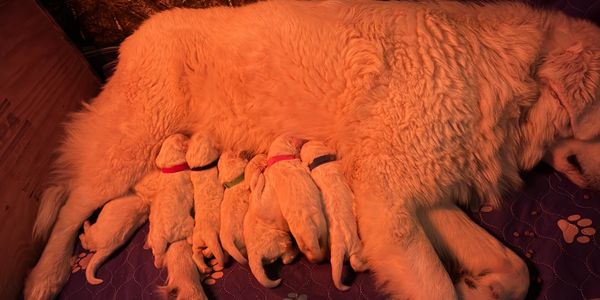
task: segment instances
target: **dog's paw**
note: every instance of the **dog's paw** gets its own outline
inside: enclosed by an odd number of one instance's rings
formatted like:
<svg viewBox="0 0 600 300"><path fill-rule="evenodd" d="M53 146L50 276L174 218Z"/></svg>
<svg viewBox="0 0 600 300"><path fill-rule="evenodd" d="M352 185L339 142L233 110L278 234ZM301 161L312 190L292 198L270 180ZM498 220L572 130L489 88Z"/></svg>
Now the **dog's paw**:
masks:
<svg viewBox="0 0 600 300"><path fill-rule="evenodd" d="M71 269L69 264L65 263L51 270L46 270L40 267L39 265L35 267L26 279L24 291L24 300L46 300L53 299L59 292L68 279Z"/></svg>
<svg viewBox="0 0 600 300"><path fill-rule="evenodd" d="M217 280L223 277L224 275L223 271L223 267L219 265L217 260L212 258L209 262L209 264L213 267L211 272L206 277L203 281L204 284L208 285L212 285L216 284Z"/></svg>

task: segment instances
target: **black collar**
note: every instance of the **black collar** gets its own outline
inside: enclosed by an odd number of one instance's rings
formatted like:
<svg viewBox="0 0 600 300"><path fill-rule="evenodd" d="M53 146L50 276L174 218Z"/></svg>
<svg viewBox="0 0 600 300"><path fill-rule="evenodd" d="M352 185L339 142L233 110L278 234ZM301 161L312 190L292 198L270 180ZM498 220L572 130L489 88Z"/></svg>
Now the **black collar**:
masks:
<svg viewBox="0 0 600 300"><path fill-rule="evenodd" d="M336 156L333 154L327 154L315 158L308 166L311 171L315 168L323 164L334 161L336 160Z"/></svg>
<svg viewBox="0 0 600 300"><path fill-rule="evenodd" d="M206 170L211 169L217 166L219 159L218 157L217 159L212 162L208 164L203 166L191 167L190 170L193 171L202 171Z"/></svg>

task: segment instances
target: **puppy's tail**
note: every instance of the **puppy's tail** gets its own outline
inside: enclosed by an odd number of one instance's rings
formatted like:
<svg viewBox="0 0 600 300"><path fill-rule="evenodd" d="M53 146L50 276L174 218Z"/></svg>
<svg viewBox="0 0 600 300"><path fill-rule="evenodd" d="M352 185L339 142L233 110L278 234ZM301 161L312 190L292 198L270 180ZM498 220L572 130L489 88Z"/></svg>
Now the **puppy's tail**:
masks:
<svg viewBox="0 0 600 300"><path fill-rule="evenodd" d="M86 278L88 282L92 285L98 285L104 282L103 280L96 277L96 271L104 262L110 255L113 252L109 250L100 250L93 254L90 260L86 270Z"/></svg>
<svg viewBox="0 0 600 300"><path fill-rule="evenodd" d="M342 275L342 271L345 255L345 251L344 247L340 247L339 245L331 245L331 257L332 279L334 284L336 288L342 291L346 291L350 289L350 287L342 283L341 279Z"/></svg>
<svg viewBox="0 0 600 300"><path fill-rule="evenodd" d="M277 286L281 283L281 278L274 280L269 279L265 272L264 267L262 263L262 258L258 256L250 256L250 254L248 259L250 268L255 277L259 283L268 288L273 288Z"/></svg>
<svg viewBox="0 0 600 300"><path fill-rule="evenodd" d="M214 256L217 261L219 265L224 267L226 262L225 256L222 249L221 245L219 241L218 234L211 234L207 239L206 243L208 247Z"/></svg>
<svg viewBox="0 0 600 300"><path fill-rule="evenodd" d="M243 264L247 264L247 260L235 244L233 237L229 236L231 237L221 237L221 239L223 247L238 263Z"/></svg>
<svg viewBox="0 0 600 300"><path fill-rule="evenodd" d="M38 210L37 217L34 225L32 234L34 239L38 241L46 240L56 220L59 211L66 201L68 194L66 187L62 185L54 185L45 189L41 196L40 203Z"/></svg>

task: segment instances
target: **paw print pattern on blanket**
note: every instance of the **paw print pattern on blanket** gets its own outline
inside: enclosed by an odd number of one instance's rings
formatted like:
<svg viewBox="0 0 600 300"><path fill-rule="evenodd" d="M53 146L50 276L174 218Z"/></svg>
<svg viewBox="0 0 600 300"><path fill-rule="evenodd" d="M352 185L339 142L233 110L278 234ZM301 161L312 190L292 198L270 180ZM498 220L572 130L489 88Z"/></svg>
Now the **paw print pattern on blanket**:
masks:
<svg viewBox="0 0 600 300"><path fill-rule="evenodd" d="M582 218L580 214L569 215L566 219L561 219L557 221L557 225L562 232L564 240L566 243L570 244L576 241L581 244L585 244L590 242L592 236L596 234L596 229L592 227L592 220L587 218Z"/></svg>
<svg viewBox="0 0 600 300"><path fill-rule="evenodd" d="M90 260L94 254L91 252L86 251L81 253L80 252L77 256L73 256L72 259L73 262L71 268L71 272L74 273L78 272L82 270L86 270L88 264Z"/></svg>

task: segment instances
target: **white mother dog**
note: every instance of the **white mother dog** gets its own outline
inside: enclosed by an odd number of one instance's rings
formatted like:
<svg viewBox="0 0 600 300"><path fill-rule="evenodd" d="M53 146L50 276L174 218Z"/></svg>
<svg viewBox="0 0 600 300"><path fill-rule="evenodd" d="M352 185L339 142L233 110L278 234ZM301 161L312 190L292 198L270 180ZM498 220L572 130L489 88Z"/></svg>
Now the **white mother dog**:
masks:
<svg viewBox="0 0 600 300"><path fill-rule="evenodd" d="M211 133L223 147L265 152L276 135L289 134L302 138L324 140L336 149L356 198L358 221L367 260L385 290L396 298L427 299L449 299L464 294L463 289L473 287L490 296L522 297L528 288L527 271L521 260L494 257L479 251L458 258L474 259L483 256L504 262L502 270L482 273L483 282L510 277L516 286L478 284L480 277L454 285L432 245L436 231L426 236L419 214L425 207L449 203L474 204L484 201L499 203L503 190L520 186L519 171L530 169L548 153L549 161L580 185L600 186L599 152L600 118L600 29L590 23L570 18L560 13L541 12L519 4L470 5L451 2L422 3L374 2L264 2L239 8L214 8L207 10L174 10L153 16L122 44L118 69L97 98L68 124L68 131L56 165L59 175L54 183L65 193L45 193L36 229L37 236L45 236L57 218L41 258L27 279L25 290L26 299L47 299L58 293L69 276L69 255L81 224L99 206L122 195L153 167L153 160L164 137L177 132L191 133L199 131ZM480 242L494 240L489 234L457 225L440 228L475 235ZM448 244L447 253L463 253L473 248L467 243ZM553 152L554 145L560 141L560 152Z"/></svg>

